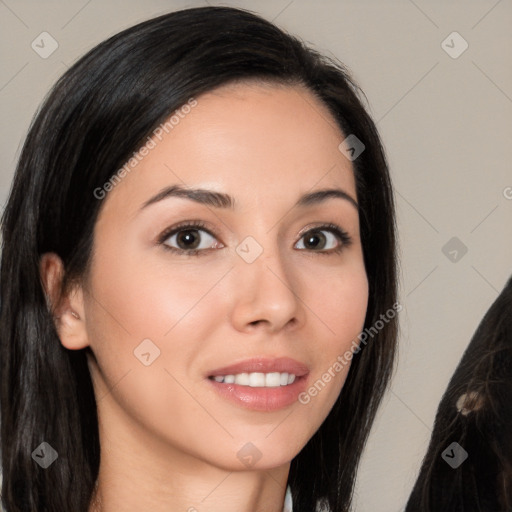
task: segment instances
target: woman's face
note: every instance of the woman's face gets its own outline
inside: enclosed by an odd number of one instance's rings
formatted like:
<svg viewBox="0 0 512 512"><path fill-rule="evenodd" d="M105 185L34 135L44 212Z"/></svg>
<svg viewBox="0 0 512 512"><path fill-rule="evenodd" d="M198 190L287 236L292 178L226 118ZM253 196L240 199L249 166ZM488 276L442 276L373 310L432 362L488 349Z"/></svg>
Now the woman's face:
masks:
<svg viewBox="0 0 512 512"><path fill-rule="evenodd" d="M340 393L350 366L336 364L363 329L369 291L361 246L357 208L344 194L357 201L352 164L337 148L345 137L323 105L304 88L240 84L223 87L197 98L195 106L187 108L138 155L140 160L106 196L95 229L92 268L82 301L87 341L96 357L88 359L98 403L100 426L112 438L137 439L144 447L152 446L158 456L202 461L230 470L277 467L292 460L321 425ZM205 190L231 196L232 206L197 193L194 198L160 193L170 187ZM316 197L298 204L303 195L332 188L343 193ZM284 373L297 374L291 385ZM336 234L336 226L351 239ZM195 221L202 226L185 227ZM316 394L307 391L316 384ZM238 368L225 368L240 363Z"/></svg>

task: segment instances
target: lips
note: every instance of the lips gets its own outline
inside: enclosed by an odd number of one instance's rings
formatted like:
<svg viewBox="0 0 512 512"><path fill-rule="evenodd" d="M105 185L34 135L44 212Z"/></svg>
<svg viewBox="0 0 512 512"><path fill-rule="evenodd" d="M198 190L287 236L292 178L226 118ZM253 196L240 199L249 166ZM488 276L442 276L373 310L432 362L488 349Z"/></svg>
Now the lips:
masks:
<svg viewBox="0 0 512 512"><path fill-rule="evenodd" d="M287 357L272 358L264 357L258 357L215 369L208 373L206 381L212 390L225 399L239 407L253 411L266 412L276 411L297 403L299 394L307 387L309 370L305 364Z"/></svg>

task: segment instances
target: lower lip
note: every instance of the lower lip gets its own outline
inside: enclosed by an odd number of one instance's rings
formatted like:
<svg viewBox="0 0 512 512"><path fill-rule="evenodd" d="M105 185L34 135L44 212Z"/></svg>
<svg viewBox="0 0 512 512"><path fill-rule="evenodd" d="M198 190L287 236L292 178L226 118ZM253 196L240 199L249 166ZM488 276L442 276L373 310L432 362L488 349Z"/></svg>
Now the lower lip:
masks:
<svg viewBox="0 0 512 512"><path fill-rule="evenodd" d="M288 406L298 401L298 396L306 387L306 376L297 377L293 383L285 386L273 387L254 387L231 384L220 383L212 379L207 379L216 391L222 396L238 405L251 410L268 412L278 410Z"/></svg>

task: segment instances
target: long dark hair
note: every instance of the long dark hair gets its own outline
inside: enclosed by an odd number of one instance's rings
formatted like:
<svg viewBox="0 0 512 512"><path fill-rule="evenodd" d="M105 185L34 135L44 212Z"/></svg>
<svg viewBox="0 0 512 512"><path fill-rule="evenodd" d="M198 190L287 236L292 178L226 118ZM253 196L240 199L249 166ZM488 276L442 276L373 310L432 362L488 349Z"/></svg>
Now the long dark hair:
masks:
<svg viewBox="0 0 512 512"><path fill-rule="evenodd" d="M145 21L102 42L78 61L58 80L32 123L20 157L8 203L2 219L3 251L1 262L1 432L3 475L3 503L8 512L65 511L86 512L99 470L100 450L95 398L86 360L86 350L70 351L61 345L45 297L39 271L40 256L46 252L57 252L65 266L63 288L86 277L91 254L94 225L102 204L93 192L107 182L170 114L190 99L229 82L249 80L288 85L303 84L327 106L345 135L354 134L366 147L354 162L362 243L370 294L364 328L373 326L396 301L397 292L394 201L386 159L376 127L363 106L362 93L341 63L323 56L255 14L245 10L223 7L206 7L178 11ZM318 499L325 501L333 512L349 510L358 464L377 410L394 369L398 321L393 315L354 358L344 388L326 420L300 453L292 460L289 478L295 512L312 512ZM43 471L30 455L45 440L58 452L58 460Z"/></svg>
<svg viewBox="0 0 512 512"><path fill-rule="evenodd" d="M484 316L463 355L439 404L428 449L406 508L406 512L427 512L437 510L448 510L452 512L475 512L512 511L512 277Z"/></svg>

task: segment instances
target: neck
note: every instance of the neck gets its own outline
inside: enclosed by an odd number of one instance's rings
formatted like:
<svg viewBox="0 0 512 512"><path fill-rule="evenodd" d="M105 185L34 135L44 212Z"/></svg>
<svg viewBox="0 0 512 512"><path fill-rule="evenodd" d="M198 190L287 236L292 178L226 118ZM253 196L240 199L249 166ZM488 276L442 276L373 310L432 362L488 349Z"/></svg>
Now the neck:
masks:
<svg viewBox="0 0 512 512"><path fill-rule="evenodd" d="M288 467L286 471L270 470L263 474L249 474L241 472L219 472L215 480L205 474L197 475L193 478L169 478L165 485L162 481L151 481L148 475L139 474L140 481L136 482L135 471L128 481L126 472L115 475L104 470L100 472L95 490L91 500L89 512L134 512L142 510L151 510L155 512L211 512L221 510L225 512L282 512L285 494L286 479Z"/></svg>

